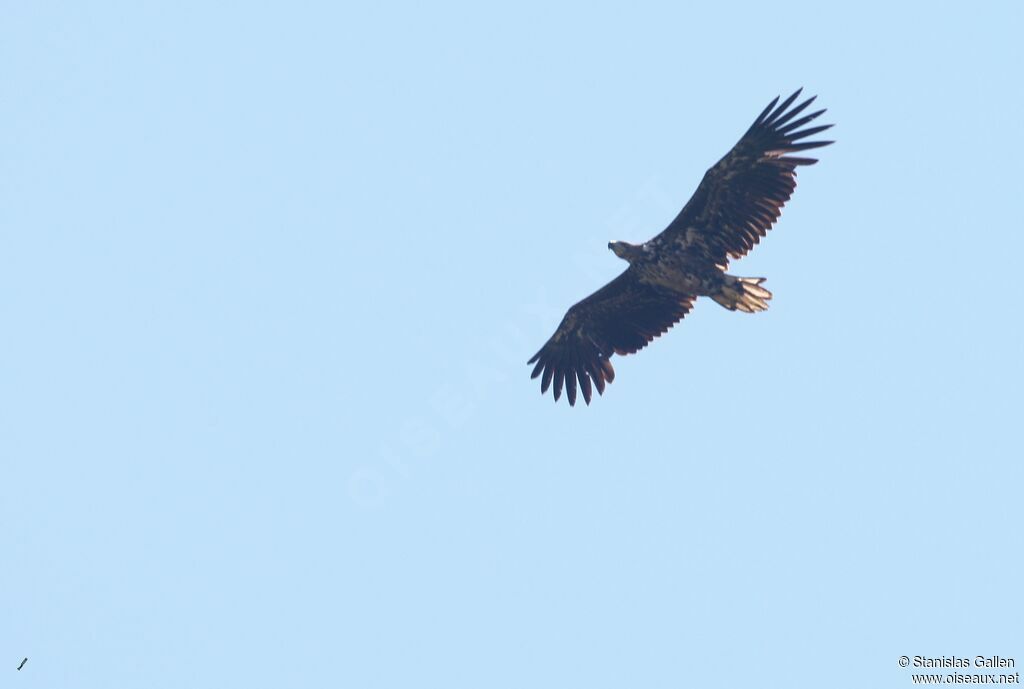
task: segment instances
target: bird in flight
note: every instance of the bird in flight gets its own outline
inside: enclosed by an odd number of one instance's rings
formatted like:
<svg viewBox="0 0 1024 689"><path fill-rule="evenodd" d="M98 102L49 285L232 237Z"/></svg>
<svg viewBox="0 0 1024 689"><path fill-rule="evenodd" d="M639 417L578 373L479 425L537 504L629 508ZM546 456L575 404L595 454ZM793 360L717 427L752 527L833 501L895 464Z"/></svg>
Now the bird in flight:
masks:
<svg viewBox="0 0 1024 689"><path fill-rule="evenodd" d="M798 118L816 98L810 98L793 107L801 88L780 104L778 96L765 108L735 146L705 174L695 193L668 227L653 239L638 245L620 241L610 242L607 247L630 266L611 282L570 308L547 343L527 363L535 366L531 378L541 377L542 395L553 384L553 395L556 402L565 388L570 406L577 400L577 383L588 406L595 386L600 395L615 376L610 359L613 354L625 355L637 352L684 317L698 296L707 296L729 310L751 313L765 310L772 295L762 284L765 278L739 277L726 273L729 260L741 258L755 246L777 220L796 187L796 168L816 163L817 159L790 155L828 145L833 141L803 141L833 125L806 126L826 111L822 109Z"/></svg>
<svg viewBox="0 0 1024 689"><path fill-rule="evenodd" d="M19 671L23 668L26 663L28 659L26 656L21 662L17 668L18 672Z"/></svg>

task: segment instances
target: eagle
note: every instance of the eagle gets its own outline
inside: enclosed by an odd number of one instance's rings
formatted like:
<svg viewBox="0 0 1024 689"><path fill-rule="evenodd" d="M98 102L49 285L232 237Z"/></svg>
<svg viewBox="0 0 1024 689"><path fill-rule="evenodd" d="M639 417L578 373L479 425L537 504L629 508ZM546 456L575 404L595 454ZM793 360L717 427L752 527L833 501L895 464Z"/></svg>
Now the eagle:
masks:
<svg viewBox="0 0 1024 689"><path fill-rule="evenodd" d="M765 278L738 277L727 273L729 259L738 259L748 253L776 222L796 187L796 168L816 163L817 159L792 154L829 145L834 141L804 141L830 128L831 124L805 127L826 111L822 109L799 117L817 97L811 97L793 106L803 89L799 89L780 104L778 96L770 102L732 149L706 172L695 193L664 231L641 245L612 240L607 247L630 266L611 282L570 308L553 335L527 363L534 366L531 378L541 377L541 394L553 384L553 398L557 403L564 388L570 405L575 405L578 386L586 403L590 404L594 386L600 395L615 376L611 356L634 354L682 319L691 309L698 296L707 296L728 310L752 313L765 310L772 295L763 285Z"/></svg>

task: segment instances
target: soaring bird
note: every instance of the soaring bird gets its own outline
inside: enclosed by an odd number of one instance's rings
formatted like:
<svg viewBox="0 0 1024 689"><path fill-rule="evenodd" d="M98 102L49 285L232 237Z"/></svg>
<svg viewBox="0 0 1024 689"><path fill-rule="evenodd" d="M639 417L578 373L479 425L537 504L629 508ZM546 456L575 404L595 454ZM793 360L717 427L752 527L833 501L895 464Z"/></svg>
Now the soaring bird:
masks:
<svg viewBox="0 0 1024 689"><path fill-rule="evenodd" d="M816 163L817 159L789 155L828 145L833 141L803 141L833 125L805 126L826 111L819 110L797 118L816 98L812 97L791 108L803 89L798 90L780 104L778 97L771 101L732 149L707 171L693 196L664 231L645 243L636 245L621 241L610 242L607 247L630 266L614 280L570 308L553 335L527 363L535 364L531 378L541 377L541 393L545 393L552 384L555 402L565 388L570 405L575 405L578 384L588 406L595 386L600 395L615 376L610 356L636 353L688 314L698 296L707 296L729 310L751 313L765 310L772 295L762 284L765 278L738 277L725 272L730 258L737 259L749 252L777 221L796 186L796 168Z"/></svg>

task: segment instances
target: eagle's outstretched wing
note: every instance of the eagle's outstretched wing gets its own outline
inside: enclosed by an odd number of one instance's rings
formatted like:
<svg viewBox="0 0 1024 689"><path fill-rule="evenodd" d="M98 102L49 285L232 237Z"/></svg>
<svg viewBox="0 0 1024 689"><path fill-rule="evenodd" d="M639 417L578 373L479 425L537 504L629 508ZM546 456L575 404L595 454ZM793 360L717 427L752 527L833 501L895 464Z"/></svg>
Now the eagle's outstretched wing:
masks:
<svg viewBox="0 0 1024 689"><path fill-rule="evenodd" d="M815 158L795 157L788 154L829 145L832 141L799 141L832 127L832 124L800 129L823 113L824 109L793 120L814 101L813 97L788 110L803 89L797 91L776 108L778 97L772 101L728 154L707 171L695 193L672 223L650 242L660 250L680 250L702 254L724 268L730 258L739 258L752 249L780 216L782 207L790 198L796 186L796 167L817 162Z"/></svg>
<svg viewBox="0 0 1024 689"><path fill-rule="evenodd" d="M691 308L695 296L682 296L639 281L631 267L605 286L569 309L553 336L527 363L536 365L530 377L535 378L543 374L541 388L543 394L554 380L554 400L559 400L564 383L570 406L577 400L577 379L585 401L589 405L592 395L592 382L602 394L606 383L614 380L614 370L609 360L612 354L631 354L642 348L685 316Z"/></svg>

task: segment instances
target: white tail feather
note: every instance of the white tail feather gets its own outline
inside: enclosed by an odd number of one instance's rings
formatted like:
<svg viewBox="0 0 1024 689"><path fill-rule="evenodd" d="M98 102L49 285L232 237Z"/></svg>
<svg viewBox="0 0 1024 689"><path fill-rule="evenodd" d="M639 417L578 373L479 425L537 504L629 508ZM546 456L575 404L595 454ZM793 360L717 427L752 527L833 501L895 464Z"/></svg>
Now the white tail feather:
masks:
<svg viewBox="0 0 1024 689"><path fill-rule="evenodd" d="M710 295L712 299L722 306L730 310L737 310L747 313L753 313L768 309L768 302L772 297L771 292L760 285L766 278L746 278L727 275L721 290L718 294Z"/></svg>

